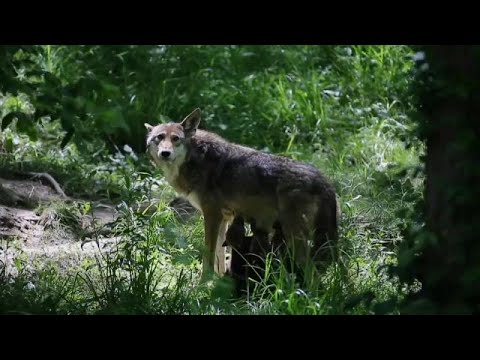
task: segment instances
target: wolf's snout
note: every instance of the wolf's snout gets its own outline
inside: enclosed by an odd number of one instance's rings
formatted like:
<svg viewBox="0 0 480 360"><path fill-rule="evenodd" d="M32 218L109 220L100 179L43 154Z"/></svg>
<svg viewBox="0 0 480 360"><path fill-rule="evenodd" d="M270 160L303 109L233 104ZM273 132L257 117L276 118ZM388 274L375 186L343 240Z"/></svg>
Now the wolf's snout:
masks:
<svg viewBox="0 0 480 360"><path fill-rule="evenodd" d="M166 159L170 157L171 153L171 151L161 151L161 156Z"/></svg>

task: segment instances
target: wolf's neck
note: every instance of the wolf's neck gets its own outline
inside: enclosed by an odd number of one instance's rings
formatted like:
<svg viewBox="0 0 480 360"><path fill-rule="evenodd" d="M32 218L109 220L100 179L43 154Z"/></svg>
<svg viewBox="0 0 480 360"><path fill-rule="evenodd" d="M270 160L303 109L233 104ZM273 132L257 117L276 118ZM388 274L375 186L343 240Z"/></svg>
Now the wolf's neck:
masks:
<svg viewBox="0 0 480 360"><path fill-rule="evenodd" d="M175 165L177 164L173 164L164 163L161 167L163 174L167 181L171 186L175 187L175 183L178 177L179 173L179 167Z"/></svg>
<svg viewBox="0 0 480 360"><path fill-rule="evenodd" d="M179 195L186 196L191 190L191 185L188 177L185 176L185 167L188 167L188 159L180 163L163 164L162 168L163 174L168 183L172 186Z"/></svg>

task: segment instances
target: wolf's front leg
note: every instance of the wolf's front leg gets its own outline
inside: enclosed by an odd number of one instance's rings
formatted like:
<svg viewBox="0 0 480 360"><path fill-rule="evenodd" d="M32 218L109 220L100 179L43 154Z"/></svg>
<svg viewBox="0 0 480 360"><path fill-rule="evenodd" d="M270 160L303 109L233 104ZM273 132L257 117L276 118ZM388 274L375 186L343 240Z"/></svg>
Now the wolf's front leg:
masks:
<svg viewBox="0 0 480 360"><path fill-rule="evenodd" d="M220 225L218 234L217 238L215 254L215 272L220 275L224 275L226 271L225 258L225 248L223 245L225 241L225 236L228 228L227 224L228 224L227 220L223 218Z"/></svg>
<svg viewBox="0 0 480 360"><path fill-rule="evenodd" d="M203 209L204 219L205 241L205 246L203 258L201 282L204 282L210 278L215 270L220 270L220 267L215 268L215 264L217 245L221 228L223 227L223 217L222 212L208 209ZM225 269L224 256L219 263L221 262L223 266L223 270Z"/></svg>

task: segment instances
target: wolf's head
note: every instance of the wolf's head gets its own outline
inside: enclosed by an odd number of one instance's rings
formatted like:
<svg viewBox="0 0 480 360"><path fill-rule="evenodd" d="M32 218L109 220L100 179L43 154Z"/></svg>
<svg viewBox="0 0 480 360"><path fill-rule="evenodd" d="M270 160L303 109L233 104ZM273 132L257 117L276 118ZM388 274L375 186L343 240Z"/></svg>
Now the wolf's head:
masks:
<svg viewBox="0 0 480 360"><path fill-rule="evenodd" d="M187 151L187 145L191 138L195 134L201 119L200 110L197 108L179 123L169 123L153 126L147 123L144 124L148 131L147 138L147 145L148 151L157 165L162 167L175 164L178 165L184 161Z"/></svg>

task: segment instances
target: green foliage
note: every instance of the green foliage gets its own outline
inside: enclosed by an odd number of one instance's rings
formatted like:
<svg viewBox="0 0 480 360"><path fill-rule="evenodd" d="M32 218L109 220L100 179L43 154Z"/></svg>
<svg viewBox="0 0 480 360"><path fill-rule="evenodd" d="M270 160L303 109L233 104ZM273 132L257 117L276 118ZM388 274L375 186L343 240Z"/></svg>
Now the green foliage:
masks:
<svg viewBox="0 0 480 360"><path fill-rule="evenodd" d="M417 212L412 206L422 198L423 176L414 177L424 145L410 134L416 129L408 112L413 110L408 90L411 80L411 50L404 46L36 46L27 51L40 74L31 73L20 83L37 81L37 86L19 93L3 88L1 143L4 150L0 165L4 171L47 171L61 183L67 194L89 200L107 198L119 204L123 216L115 223L114 234L120 239L112 251L85 262L71 274L54 311L59 313L266 314L341 314L398 313L397 301L410 290L388 275L388 267L397 263L396 251L408 222L398 215ZM333 180L340 196L343 213L341 227L341 263L320 276L305 268L306 287L299 284L283 264L274 261L270 264L266 281L260 283L247 299L231 299L232 285L227 279L218 279L212 288L200 288L197 283L201 262L203 226L201 217L181 224L167 205L175 194L158 172L154 172L144 155L144 123L180 119L196 107L203 109L202 127L219 133L231 140L313 163ZM5 310L46 311L36 296L14 307L15 298L23 296L23 286L9 289ZM155 201L154 214L138 211L136 205L146 200ZM29 114L34 121L27 122L37 138L26 137L21 114ZM51 281L58 285L67 276L59 271ZM8 76L15 78L24 64L18 63ZM20 58L17 49L7 49L10 59ZM31 280L39 288L43 283Z"/></svg>
<svg viewBox="0 0 480 360"><path fill-rule="evenodd" d="M172 119L179 120L197 106L203 109L204 117L203 126L224 135L233 141L269 148L276 151L288 149L292 143L315 143L348 135L352 129L362 127L363 112L385 112L395 105L401 111L406 109L408 100L404 92L407 82L409 48L390 46L355 46L351 47L329 46L52 46L34 46L30 51L5 48L7 58L19 58L18 72L24 81L15 83L31 85L22 88L36 110L30 117L37 119L46 116L61 123L65 133L61 146L65 145L73 138L78 145L98 140L106 141L112 149L127 144L137 152L144 149L145 122L157 122ZM6 127L15 116L7 114L1 126ZM7 79L15 78L12 73L2 75ZM20 115L19 124L26 122ZM32 126L23 126L23 131Z"/></svg>
<svg viewBox="0 0 480 360"><path fill-rule="evenodd" d="M456 314L478 314L480 295L478 284L479 276L477 259L479 255L478 236L479 231L478 190L477 185L479 178L477 149L480 145L478 137L479 129L477 116L479 85L474 80L480 72L480 68L474 64L478 61L480 53L478 46L432 46L418 46L417 65L413 84L414 105L419 110L414 119L418 122L417 134L419 138L426 141L428 152L424 159L427 178L425 198L416 202L414 210L410 215L410 226L406 228L405 239L398 252L398 265L395 272L407 284L419 279L423 282L421 290L411 294L402 305L405 313Z"/></svg>

